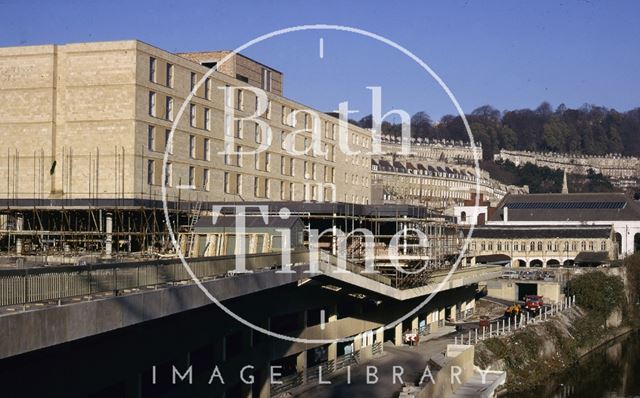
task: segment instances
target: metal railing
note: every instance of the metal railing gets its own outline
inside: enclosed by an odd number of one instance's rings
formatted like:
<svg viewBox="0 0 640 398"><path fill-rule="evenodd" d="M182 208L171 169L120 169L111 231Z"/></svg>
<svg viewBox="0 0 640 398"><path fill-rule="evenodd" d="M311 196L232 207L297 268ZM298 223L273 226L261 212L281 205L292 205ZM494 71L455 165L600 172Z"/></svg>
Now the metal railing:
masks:
<svg viewBox="0 0 640 398"><path fill-rule="evenodd" d="M320 371L322 374L322 380L327 380L328 376L332 374L336 370L335 365L335 360L329 360L318 365L308 368L306 372L306 378L307 382L313 382L320 379Z"/></svg>
<svg viewBox="0 0 640 398"><path fill-rule="evenodd" d="M179 259L170 259L138 262L101 264L55 267L0 270L0 306L23 304L88 296L99 293L111 292L117 295L128 289L152 287L174 283L191 281L191 277ZM189 259L189 266L197 278L210 279L235 275L235 256L221 256ZM274 269L282 267L280 253L271 253L267 254L246 254L246 269L252 271L263 269ZM294 264L307 262L307 251L298 251L291 254L291 260Z"/></svg>
<svg viewBox="0 0 640 398"><path fill-rule="evenodd" d="M270 384L270 392L271 396L275 396L282 393L294 388L302 384L304 380L303 373L299 372L281 378L275 383Z"/></svg>
<svg viewBox="0 0 640 398"><path fill-rule="evenodd" d="M358 352L354 352L340 356L336 358L336 370L338 370L351 365L353 364L357 364L360 360L360 356L359 351Z"/></svg>

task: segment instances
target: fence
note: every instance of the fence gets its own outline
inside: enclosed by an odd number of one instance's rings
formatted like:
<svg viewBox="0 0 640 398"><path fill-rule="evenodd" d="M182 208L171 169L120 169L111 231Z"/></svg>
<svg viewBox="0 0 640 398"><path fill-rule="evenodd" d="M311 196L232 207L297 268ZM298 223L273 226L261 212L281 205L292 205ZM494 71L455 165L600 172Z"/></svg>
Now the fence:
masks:
<svg viewBox="0 0 640 398"><path fill-rule="evenodd" d="M512 318L503 318L495 322L490 323L488 328L486 327L471 329L466 333L462 333L454 337L454 344L469 345L474 345L489 338L509 335L519 329L525 328L529 325L547 321L549 317L575 306L575 296L567 297L562 301L540 309L538 314L533 316L528 311Z"/></svg>
<svg viewBox="0 0 640 398"><path fill-rule="evenodd" d="M0 270L0 306L12 305L87 296L98 293L112 292L116 295L126 289L140 288L188 281L192 279L183 264L177 259L137 262L55 267L51 268L31 268L16 270ZM236 256L221 256L189 260L189 266L197 278L207 279L234 276ZM246 269L250 271L281 268L281 253L261 254L246 255ZM306 251L291 252L291 259L295 264L307 262Z"/></svg>

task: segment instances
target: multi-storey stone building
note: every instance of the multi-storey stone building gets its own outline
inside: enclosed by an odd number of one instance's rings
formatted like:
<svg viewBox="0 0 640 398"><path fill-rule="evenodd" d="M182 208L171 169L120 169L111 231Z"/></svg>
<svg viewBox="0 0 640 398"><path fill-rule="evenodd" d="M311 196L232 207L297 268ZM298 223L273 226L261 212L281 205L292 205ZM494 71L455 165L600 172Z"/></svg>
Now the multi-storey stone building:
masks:
<svg viewBox="0 0 640 398"><path fill-rule="evenodd" d="M410 142L410 151L412 155L423 159L427 159L445 162L450 162L464 164L473 164L474 160L482 160L482 146L480 142L476 143L474 147L468 142L422 138L412 138ZM397 154L403 151L401 138L396 136L384 135L381 138L381 149L384 154Z"/></svg>
<svg viewBox="0 0 640 398"><path fill-rule="evenodd" d="M256 200L320 200L333 197L333 185L337 201L368 204L370 188L370 131L345 123L350 148L361 153L347 156L338 148L339 120L321 112L315 112L319 120L307 113L293 113L310 108L281 96L282 75L275 70L236 54L225 64L217 64L226 53L201 53L177 55L138 41L110 42L0 48L0 93L2 125L0 196L5 199L161 199L163 157L173 123L178 121L169 152L166 173L167 196L168 200L229 201ZM250 117L256 110L255 85L264 88L268 98L266 110L257 118L271 126L272 136L264 137L254 121L231 119L224 115L225 99L234 109L236 117ZM296 136L295 145L298 150L310 147L312 126L322 131L321 153L293 155L283 149L283 140L295 130L308 130ZM222 156L225 123L232 125L235 152L252 152L266 139L272 140L269 148L259 154ZM214 64L222 70L200 81ZM233 96L225 96L225 87L232 87ZM197 87L195 94L185 103L191 91Z"/></svg>
<svg viewBox="0 0 640 398"><path fill-rule="evenodd" d="M475 168L469 165L448 163L435 161L416 156L407 157L383 156L372 160L372 203L398 203L428 205L435 208L445 209L457 204L461 204L471 199L478 189L480 194L489 201L496 204L508 193L528 193L528 187L522 187L506 185L490 178L489 173L480 169L480 180L477 179Z"/></svg>
<svg viewBox="0 0 640 398"><path fill-rule="evenodd" d="M495 160L507 160L512 162L516 165L530 163L542 167L546 166L553 169L564 170L570 173L582 175L586 175L590 168L597 173L601 173L605 176L611 178L614 184L623 187L629 186L632 179L637 185L637 179L640 172L640 159L635 157L623 156L619 154L609 154L600 156L572 154L567 154L552 152L547 153L509 150L502 150L494 156Z"/></svg>
<svg viewBox="0 0 640 398"><path fill-rule="evenodd" d="M518 226L487 225L476 228L473 232L472 239L467 255L474 262L490 261L495 262L503 262L507 265L518 267L572 266L576 263L594 264L607 263L618 258L618 246L616 242L615 231L611 226L564 226L552 225Z"/></svg>

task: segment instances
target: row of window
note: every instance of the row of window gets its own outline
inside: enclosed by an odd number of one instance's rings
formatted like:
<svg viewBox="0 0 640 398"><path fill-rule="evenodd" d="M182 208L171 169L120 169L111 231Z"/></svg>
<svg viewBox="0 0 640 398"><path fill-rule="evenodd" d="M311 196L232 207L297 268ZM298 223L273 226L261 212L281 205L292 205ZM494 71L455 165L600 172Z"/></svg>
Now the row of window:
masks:
<svg viewBox="0 0 640 398"><path fill-rule="evenodd" d="M160 82L158 78L158 67L159 63L158 59L154 57L149 57L149 81L158 84L163 84L169 88L174 88L175 72L174 74L175 68L173 64L166 62L165 65L164 81ZM201 89L201 95L196 91L196 95L208 100L211 98L211 78L206 78ZM190 90L193 91L198 82L198 74L195 72L190 72Z"/></svg>
<svg viewBox="0 0 640 398"><path fill-rule="evenodd" d="M189 166L188 173L188 185L193 189L208 191L210 190L210 169L204 168L197 168L194 166ZM147 183L150 185L161 185L160 180L162 173L161 166L163 162L150 159L147 162ZM167 162L165 169L165 174L164 185L168 187L173 187L173 165L171 162Z"/></svg>
<svg viewBox="0 0 640 398"><path fill-rule="evenodd" d="M210 77L207 77L199 88L195 92L196 96L209 100L211 99L211 92L212 86ZM292 108L282 104L281 120L281 124L292 127L296 127L297 119L289 121L289 115L296 111ZM351 135L351 144L369 148L371 144L371 139L367 136L352 132ZM333 140L337 140L337 125L328 121L324 121L324 138ZM154 83L159 83L158 78L158 60L154 57L150 57L149 68L149 80ZM166 63L164 84L170 88L174 88L174 65L170 63ZM246 90L236 89L235 104L235 109L245 111L245 94ZM164 119L173 121L173 114L174 102L173 98L167 96L166 99ZM152 91L149 94L149 115L156 117L156 93ZM263 89L271 91L271 70L263 69ZM304 116L302 118L304 129L312 129L312 118L311 114L298 111ZM195 72L190 72L190 90L194 91L199 80L199 74ZM195 127L196 111L195 104L190 104L191 126ZM266 119L271 119L272 107L270 98L268 100L266 109L263 115ZM210 110L205 109L205 126L209 125L210 115ZM258 97L255 95L255 103L253 111L258 110ZM226 105L231 106L232 99L228 96ZM205 128L210 131L210 126Z"/></svg>
<svg viewBox="0 0 640 398"><path fill-rule="evenodd" d="M198 123L198 105L191 103L189 107L189 115L190 127L199 128L206 130L211 131L211 109L206 107L202 107L202 124ZM174 121L174 99L169 96L164 96L164 111L162 117L163 119L171 122ZM158 117L157 102L158 93L149 90L148 103L149 106L148 111L149 115L153 117Z"/></svg>
<svg viewBox="0 0 640 398"><path fill-rule="evenodd" d="M501 241L495 242L491 241L473 242L471 247L474 251L478 248L482 251L493 251L495 246L496 252L505 251L510 251L512 247L514 251L536 251L541 252L546 246L546 251L552 251L557 252L562 251L566 252L570 251L574 252L579 250L582 251L594 251L598 245L596 241L570 241L560 242L556 240L551 241L547 241L545 246L542 241L518 242L513 242L513 244L508 241L503 242ZM601 240L599 246L599 251L607 251L607 240Z"/></svg>

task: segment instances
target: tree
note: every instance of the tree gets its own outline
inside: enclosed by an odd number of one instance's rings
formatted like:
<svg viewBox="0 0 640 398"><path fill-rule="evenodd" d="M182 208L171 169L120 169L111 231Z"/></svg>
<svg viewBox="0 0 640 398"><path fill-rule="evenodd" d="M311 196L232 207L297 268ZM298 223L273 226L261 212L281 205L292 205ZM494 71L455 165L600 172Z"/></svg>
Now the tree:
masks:
<svg viewBox="0 0 640 398"><path fill-rule="evenodd" d="M557 119L553 119L544 124L543 133L543 140L545 148L553 151L562 152L566 150L565 144L570 133L569 128L565 123Z"/></svg>

